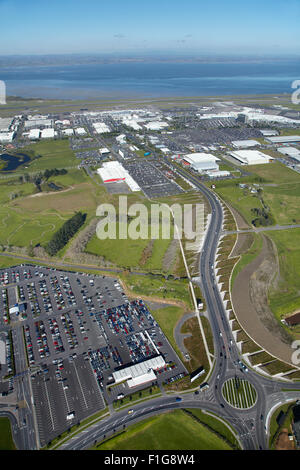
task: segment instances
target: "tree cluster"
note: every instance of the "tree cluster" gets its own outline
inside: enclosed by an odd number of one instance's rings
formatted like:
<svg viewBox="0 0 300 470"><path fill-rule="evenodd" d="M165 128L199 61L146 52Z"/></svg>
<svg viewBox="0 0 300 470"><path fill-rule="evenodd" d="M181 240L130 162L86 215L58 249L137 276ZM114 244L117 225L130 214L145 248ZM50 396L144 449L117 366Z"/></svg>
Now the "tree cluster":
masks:
<svg viewBox="0 0 300 470"><path fill-rule="evenodd" d="M46 246L45 249L47 253L51 256L53 256L67 244L67 243L75 234L84 223L86 219L86 214L80 213L82 212L78 212L64 223L62 227L54 234L52 238Z"/></svg>

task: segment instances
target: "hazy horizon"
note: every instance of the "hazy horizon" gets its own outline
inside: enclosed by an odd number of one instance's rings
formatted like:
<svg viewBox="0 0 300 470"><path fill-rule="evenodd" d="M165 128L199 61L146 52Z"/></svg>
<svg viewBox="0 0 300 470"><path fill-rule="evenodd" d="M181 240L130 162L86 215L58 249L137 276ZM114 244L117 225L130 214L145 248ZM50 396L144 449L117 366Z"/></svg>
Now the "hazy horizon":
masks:
<svg viewBox="0 0 300 470"><path fill-rule="evenodd" d="M105 3L93 0L83 3L78 0L70 0L46 2L13 0L0 0L0 14L2 21L0 35L0 56L7 56L75 54L146 55L168 54L182 56L196 55L243 56L251 55L284 57L299 54L300 46L299 23L300 15L300 2L296 0L277 0L275 4L269 0L263 2L254 0L249 4L235 0L207 2L196 0L188 0L184 3L179 0L154 1L142 4L137 0L126 2L119 0Z"/></svg>

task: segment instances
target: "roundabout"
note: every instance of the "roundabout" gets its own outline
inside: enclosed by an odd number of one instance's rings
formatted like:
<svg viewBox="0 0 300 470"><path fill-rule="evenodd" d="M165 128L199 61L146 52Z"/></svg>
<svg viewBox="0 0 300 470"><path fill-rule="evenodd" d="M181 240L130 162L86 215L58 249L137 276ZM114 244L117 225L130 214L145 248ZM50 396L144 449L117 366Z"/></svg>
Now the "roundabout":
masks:
<svg viewBox="0 0 300 470"><path fill-rule="evenodd" d="M257 400L257 392L253 385L247 380L236 376L223 383L222 389L222 395L225 401L231 406L238 409L248 409L252 408L255 404Z"/></svg>

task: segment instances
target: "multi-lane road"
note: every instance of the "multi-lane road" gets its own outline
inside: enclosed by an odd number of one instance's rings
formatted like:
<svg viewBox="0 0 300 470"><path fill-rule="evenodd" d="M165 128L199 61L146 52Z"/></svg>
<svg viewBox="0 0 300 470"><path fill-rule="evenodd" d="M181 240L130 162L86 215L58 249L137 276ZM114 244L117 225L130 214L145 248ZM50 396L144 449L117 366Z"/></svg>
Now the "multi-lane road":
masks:
<svg viewBox="0 0 300 470"><path fill-rule="evenodd" d="M214 357L213 368L208 380L209 388L195 396L193 392L181 394L182 401L178 402L175 397L165 395L133 406L133 413L128 414L128 410L116 412L78 433L59 447L59 449L87 449L95 443L136 422L164 411L180 408L200 408L205 411L211 412L230 424L234 430L242 449L251 450L268 449L268 419L271 411L277 406L290 400L300 399L300 391L295 391L295 384L266 377L250 369L246 372L239 367L240 354L235 342L228 322L224 305L219 292L214 269L217 246L222 232L223 220L223 213L222 206L217 196L188 172L176 167L176 171L190 180L199 191L206 197L211 209L211 216L199 262L200 284L206 302L207 310L214 339ZM16 369L20 374L17 378L17 390L19 402L28 405L20 409L18 422L13 417L13 430L18 447L22 449L38 449L38 444L35 420L29 374L23 373L27 366L21 362L24 355L21 330L15 329L13 333L14 337ZM227 380L235 377L246 379L254 386L257 394L256 402L251 408L245 409L235 408L226 402L222 394L222 386Z"/></svg>
<svg viewBox="0 0 300 470"><path fill-rule="evenodd" d="M216 281L214 268L217 247L221 235L223 223L223 212L221 203L216 195L189 173L176 167L177 172L191 181L206 198L211 208L211 216L199 262L200 284L206 303L212 331L214 338L214 359L213 369L208 381L210 388L199 394L189 393L181 394L182 402L177 402L175 397L165 396L154 399L147 403L138 404L133 407L133 413L129 415L126 410L115 413L75 436L69 441L62 445L60 449L85 449L102 439L136 422L164 411L179 408L198 408L213 413L231 425L235 432L242 449L251 450L268 449L268 420L271 410L283 403L300 399L300 391L295 391L295 384L266 377L250 369L242 371L238 364L240 354L233 337L227 318L225 308ZM251 408L245 409L234 408L224 400L222 393L222 386L226 381L236 377L247 379L254 387L257 394L256 402Z"/></svg>

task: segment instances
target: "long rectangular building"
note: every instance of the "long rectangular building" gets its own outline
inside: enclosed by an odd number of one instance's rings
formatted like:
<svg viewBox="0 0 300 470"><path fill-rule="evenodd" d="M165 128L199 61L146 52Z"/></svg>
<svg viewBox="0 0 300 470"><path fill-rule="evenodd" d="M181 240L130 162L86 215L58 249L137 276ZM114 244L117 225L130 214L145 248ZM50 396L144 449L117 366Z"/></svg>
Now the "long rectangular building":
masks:
<svg viewBox="0 0 300 470"><path fill-rule="evenodd" d="M300 142L300 135L289 135L287 136L280 136L268 137L264 140L266 140L272 143L287 143Z"/></svg>
<svg viewBox="0 0 300 470"><path fill-rule="evenodd" d="M129 366L114 372L112 375L116 384L126 381L130 388L152 381L156 380L155 370L159 370L165 366L165 361L161 355L158 356L139 363Z"/></svg>

